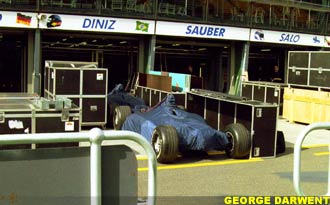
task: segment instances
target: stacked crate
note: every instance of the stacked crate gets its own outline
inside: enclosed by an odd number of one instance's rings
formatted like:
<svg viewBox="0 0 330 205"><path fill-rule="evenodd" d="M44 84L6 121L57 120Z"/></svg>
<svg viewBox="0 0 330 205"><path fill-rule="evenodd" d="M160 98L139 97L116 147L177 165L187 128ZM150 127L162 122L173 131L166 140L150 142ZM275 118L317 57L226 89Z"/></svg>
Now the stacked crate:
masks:
<svg viewBox="0 0 330 205"><path fill-rule="evenodd" d="M308 124L318 122L326 122L330 121L330 115L328 114L330 110L330 62L328 59L330 56L330 52L324 51L289 51L288 66L288 83L289 87L284 89L283 104L283 117L289 120L289 122L299 122Z"/></svg>
<svg viewBox="0 0 330 205"><path fill-rule="evenodd" d="M49 100L38 96L38 95L26 93L0 93L0 134L19 134L42 133L71 132L80 132L80 109L76 106L68 99L63 97L55 100ZM0 149L30 149L32 144L20 144L18 145L0 145ZM77 146L77 143L56 143L54 144L36 144L36 148L42 147L73 146Z"/></svg>
<svg viewBox="0 0 330 205"><path fill-rule="evenodd" d="M252 146L251 147L250 158L257 157L276 157L277 137L277 122L278 108L277 104L265 103L261 101L251 100L247 100L241 97L228 95L226 94L214 91L199 89L193 89L187 93L186 101L187 105L187 111L195 113L203 117L210 126L220 131L224 131L227 126L232 123L240 123L248 130L251 135Z"/></svg>
<svg viewBox="0 0 330 205"><path fill-rule="evenodd" d="M242 83L242 87L241 96L251 100L255 100L267 103L277 104L279 107L279 115L282 115L283 109L283 96L284 88L287 87L287 84L281 83L266 82L260 81L243 81Z"/></svg>
<svg viewBox="0 0 330 205"><path fill-rule="evenodd" d="M55 99L63 96L71 99L74 104L81 108L82 117L81 124L83 126L105 126L107 119L107 98L108 70L104 68L98 68L98 64L94 62L84 62L62 61L45 61L44 82L44 97L50 99Z"/></svg>
<svg viewBox="0 0 330 205"><path fill-rule="evenodd" d="M330 93L327 91L323 91L311 90L299 88L285 88L284 93L283 113L283 117L287 119L290 122L299 122L308 124L318 122L326 122L330 121Z"/></svg>
<svg viewBox="0 0 330 205"><path fill-rule="evenodd" d="M329 62L330 52L328 51L290 51L288 59L288 84L293 85L316 89L321 88L330 88L330 60Z"/></svg>
<svg viewBox="0 0 330 205"><path fill-rule="evenodd" d="M168 76L158 75L139 73L139 78L138 85L135 86L135 96L139 97L145 101L146 105L151 106L151 107L156 105L169 94L173 94L175 96L176 102L179 105L185 106L185 92L172 92L172 77Z"/></svg>

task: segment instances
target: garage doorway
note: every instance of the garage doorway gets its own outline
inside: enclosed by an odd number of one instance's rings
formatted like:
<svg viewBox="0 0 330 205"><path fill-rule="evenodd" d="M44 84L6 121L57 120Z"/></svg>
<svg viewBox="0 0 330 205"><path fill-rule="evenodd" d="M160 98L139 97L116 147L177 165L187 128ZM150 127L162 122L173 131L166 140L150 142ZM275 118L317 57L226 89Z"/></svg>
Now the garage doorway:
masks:
<svg viewBox="0 0 330 205"><path fill-rule="evenodd" d="M65 32L57 33L44 31L42 35L42 62L46 60L80 61L91 62L98 62L99 67L106 68L108 69L108 91L112 90L116 84L121 83L126 84L131 74L137 71L137 57L139 41L139 38L135 36L125 35L121 36L108 34L102 34L76 33ZM44 62L41 67L44 67Z"/></svg>
<svg viewBox="0 0 330 205"><path fill-rule="evenodd" d="M23 92L27 90L26 81L27 83L27 78L26 74L27 70L27 51L28 31L0 30L0 74L1 72L0 79L0 92Z"/></svg>
<svg viewBox="0 0 330 205"><path fill-rule="evenodd" d="M217 91L226 92L227 75L230 63L229 63L230 41L220 40L189 38L158 37L156 44L155 61L154 70L160 71L189 74L198 76L203 78L204 83L204 88L207 89Z"/></svg>

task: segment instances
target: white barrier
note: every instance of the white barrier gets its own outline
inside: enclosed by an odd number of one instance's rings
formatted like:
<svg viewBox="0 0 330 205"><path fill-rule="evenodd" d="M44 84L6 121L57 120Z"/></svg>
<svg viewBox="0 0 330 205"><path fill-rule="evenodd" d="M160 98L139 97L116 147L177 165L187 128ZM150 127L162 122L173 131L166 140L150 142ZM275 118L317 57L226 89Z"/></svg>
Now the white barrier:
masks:
<svg viewBox="0 0 330 205"><path fill-rule="evenodd" d="M90 179L91 205L102 205L101 196L101 143L105 140L129 140L137 143L144 148L148 157L148 201L148 205L156 205L156 186L157 162L155 154L149 142L139 134L129 131L104 131L98 128L94 128L87 132L63 133L49 133L27 134L13 134L0 135L0 145L20 144L49 143L74 142L91 142L90 151Z"/></svg>
<svg viewBox="0 0 330 205"><path fill-rule="evenodd" d="M305 128L299 135L296 141L294 148L294 161L293 174L293 178L294 188L297 194L297 195L301 196L305 196L305 195L302 190L300 184L301 161L301 150L303 142L307 135L311 132L315 130L326 129L330 129L330 122L325 122L327 123L314 123L307 126ZM328 172L328 189L326 194L324 195L329 196L330 196L330 167L329 167ZM329 157L329 166L330 166L330 155Z"/></svg>

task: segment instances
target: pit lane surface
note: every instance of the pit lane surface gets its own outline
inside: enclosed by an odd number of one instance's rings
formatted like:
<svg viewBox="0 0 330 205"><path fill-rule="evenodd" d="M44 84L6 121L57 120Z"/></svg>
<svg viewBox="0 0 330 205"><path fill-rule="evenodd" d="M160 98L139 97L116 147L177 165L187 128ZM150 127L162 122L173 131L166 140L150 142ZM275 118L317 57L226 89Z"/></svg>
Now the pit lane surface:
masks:
<svg viewBox="0 0 330 205"><path fill-rule="evenodd" d="M286 149L285 153L280 154L273 158L255 158L243 160L229 159L222 153L215 155L199 155L185 156L170 164L158 164L157 183L157 205L169 204L174 205L190 205L194 204L219 205L224 204L224 196L297 196L293 184L293 150L294 144L298 135L308 125L295 123L290 123L283 119L278 119L277 129L284 132L286 143ZM301 165L301 186L306 196L318 196L326 194L328 183L329 153L330 137L330 130L321 130L319 131L314 131L306 137L301 157L302 160ZM146 198L147 188L147 162L143 156L143 149L130 142L124 142L130 147L139 155L138 166L138 195L141 200L141 205Z"/></svg>
<svg viewBox="0 0 330 205"><path fill-rule="evenodd" d="M286 152L281 154L274 158L258 158L244 159L240 160L227 158L224 153L219 153L215 155L195 154L188 156L180 157L175 163L169 164L158 164L158 177L157 204L224 204L224 196L297 196L293 184L293 144L287 142ZM302 151L302 163L301 186L305 194L311 196L315 196L324 195L327 191L329 150L327 145L319 145L315 146L305 147ZM144 158L139 158L138 163L138 194L140 198L144 199L147 192L147 162Z"/></svg>

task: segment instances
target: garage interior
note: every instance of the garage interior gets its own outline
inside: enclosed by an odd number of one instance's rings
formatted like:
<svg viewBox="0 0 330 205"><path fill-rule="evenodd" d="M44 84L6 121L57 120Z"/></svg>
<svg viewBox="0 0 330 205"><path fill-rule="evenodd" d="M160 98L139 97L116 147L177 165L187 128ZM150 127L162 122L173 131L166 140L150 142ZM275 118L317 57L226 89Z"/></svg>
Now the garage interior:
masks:
<svg viewBox="0 0 330 205"><path fill-rule="evenodd" d="M43 30L41 33L41 46L42 60L41 65L43 74L43 62L47 60L98 62L100 67L107 68L109 71L108 89L111 90L116 84L121 83L126 84L130 76L138 70L139 43L145 38L144 36L100 34L77 32L56 32ZM190 74L203 77L206 89L224 92L228 92L228 76L230 64L230 54L233 41L229 41L216 39L208 39L186 38L163 36L156 36L154 70L159 71ZM28 43L29 35L33 37L33 33L25 30L18 31L9 29L1 31L0 36L0 51L3 55L0 58L0 71L7 74L0 77L1 82L0 89L1 92L21 92L26 90L28 56ZM299 46L258 43L250 43L248 71L249 80L257 80L268 81L272 73L274 65L279 65L281 73L285 80L285 56L287 50L315 50L316 48ZM192 71L188 69L191 67Z"/></svg>

